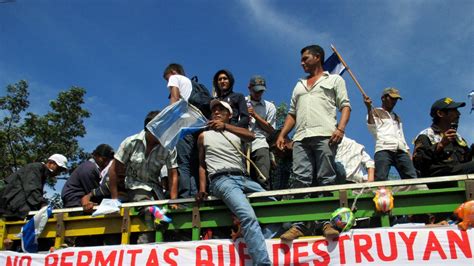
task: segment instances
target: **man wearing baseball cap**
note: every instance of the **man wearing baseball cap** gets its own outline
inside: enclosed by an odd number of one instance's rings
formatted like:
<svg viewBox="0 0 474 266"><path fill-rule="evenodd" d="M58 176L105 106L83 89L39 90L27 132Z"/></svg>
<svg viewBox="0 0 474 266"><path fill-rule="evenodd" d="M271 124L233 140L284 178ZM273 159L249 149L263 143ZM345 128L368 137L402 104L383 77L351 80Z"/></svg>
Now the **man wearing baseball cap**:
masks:
<svg viewBox="0 0 474 266"><path fill-rule="evenodd" d="M210 130L202 132L198 138L199 162L199 192L195 198L199 202L207 196L207 180L210 180L209 188L211 193L215 196L219 197L241 222L242 233L246 243L248 251L253 260L253 265L271 265L265 242L265 239L253 209L244 193L248 193L266 191L258 183L253 181L246 175L241 154L241 146L242 142L252 142L255 138L255 134L247 129L230 124L233 112L231 105L226 102L215 99L211 101L211 116L212 120L208 123Z"/></svg>
<svg viewBox="0 0 474 266"><path fill-rule="evenodd" d="M270 172L270 155L269 146L266 140L267 137L273 132L276 125L276 108L274 104L263 99L262 97L266 89L266 83L264 78L258 74L250 78L248 87L249 89L249 96L246 97L248 111L250 116L249 129L251 132L255 133L255 140L250 144L251 158L259 169L263 176L262 178L254 168L250 168L250 174L253 179L257 181L268 189L270 188L270 180L268 180Z"/></svg>
<svg viewBox="0 0 474 266"><path fill-rule="evenodd" d="M367 120L369 132L372 134L376 142L374 159L375 163L375 181L387 181L390 167L394 166L402 179L417 178L417 174L410 157L410 151L404 136L401 118L393 110L396 105L398 100L402 100L399 90L392 87L384 89L381 96L382 108L372 108L372 100L367 96L363 99L368 110Z"/></svg>
<svg viewBox="0 0 474 266"><path fill-rule="evenodd" d="M455 102L452 98L445 97L434 102L431 108L430 113L433 122L431 126L420 132L416 137L414 142L415 146L413 160L416 168L421 172L421 176L426 177L474 173L473 146L469 148L467 142L457 131L460 115L458 108L466 106L465 102Z"/></svg>
<svg viewBox="0 0 474 266"><path fill-rule="evenodd" d="M47 179L54 177L62 172L67 170L67 159L64 155L58 154L53 154L48 159L46 163L37 162L28 164L6 178L5 179L5 188L0 198L0 213L7 217L24 219L29 211L39 210L43 206L47 204L46 200L43 197L43 187Z"/></svg>

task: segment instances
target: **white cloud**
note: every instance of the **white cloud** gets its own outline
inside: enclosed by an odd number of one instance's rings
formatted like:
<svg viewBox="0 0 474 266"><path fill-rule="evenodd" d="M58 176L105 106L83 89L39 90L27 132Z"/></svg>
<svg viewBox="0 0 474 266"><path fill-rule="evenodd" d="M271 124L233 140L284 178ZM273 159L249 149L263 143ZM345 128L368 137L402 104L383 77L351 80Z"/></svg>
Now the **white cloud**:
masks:
<svg viewBox="0 0 474 266"><path fill-rule="evenodd" d="M290 43L299 47L303 44L312 43L316 40L320 43L330 43L331 37L329 33L322 31L316 31L314 25L308 25L303 23L297 12L292 14L289 10L282 11L277 9L275 6L268 4L272 2L263 1L243 0L240 2L248 13L245 17L253 21L257 25L251 29L258 31L254 34L265 35L265 39L271 38L275 45L280 44L290 44Z"/></svg>

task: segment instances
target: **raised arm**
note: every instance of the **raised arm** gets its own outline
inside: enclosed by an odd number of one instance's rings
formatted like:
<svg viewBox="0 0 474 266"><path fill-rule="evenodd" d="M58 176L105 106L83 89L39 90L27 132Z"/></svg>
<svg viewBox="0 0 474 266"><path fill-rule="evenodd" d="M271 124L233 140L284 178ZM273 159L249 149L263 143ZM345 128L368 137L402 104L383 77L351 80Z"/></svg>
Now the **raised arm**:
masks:
<svg viewBox="0 0 474 266"><path fill-rule="evenodd" d="M237 126L232 125L228 123L225 123L219 120L212 120L208 122L208 124L209 128L213 130L220 131L224 131L226 130L236 135L242 140L246 142L250 142L254 140L255 138L255 134L247 129L248 128L244 128Z"/></svg>

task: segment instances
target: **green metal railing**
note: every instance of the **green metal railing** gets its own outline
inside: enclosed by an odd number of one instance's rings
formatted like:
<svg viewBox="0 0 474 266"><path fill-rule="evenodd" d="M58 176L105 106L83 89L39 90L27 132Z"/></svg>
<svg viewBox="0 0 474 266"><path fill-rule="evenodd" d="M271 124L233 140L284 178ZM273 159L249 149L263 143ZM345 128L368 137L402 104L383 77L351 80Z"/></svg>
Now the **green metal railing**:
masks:
<svg viewBox="0 0 474 266"><path fill-rule="evenodd" d="M474 174L454 176L368 183L294 189L252 193L247 195L261 224L279 223L301 221L328 220L332 212L339 207L351 207L357 197L355 217L360 218L369 217L373 219L380 219L380 226L390 226L390 216L434 213L450 213L463 202L474 199ZM88 215L77 215L83 208L58 209L53 211L54 217L50 219L40 238L55 238L54 247L59 248L64 242L65 237L70 237L90 235L121 234L121 244L130 244L130 234L154 230L146 227L134 210L135 207L154 205L185 204L187 208L169 211L168 215L172 217L173 221L165 230L178 230L190 233L192 240L200 240L201 230L207 228L226 227L232 225L231 213L219 199L211 197L198 207L193 199L168 200L126 203L122 205L121 213L97 217L92 217ZM382 186L394 188L394 207L390 214L376 213L373 200L374 196L373 191ZM18 241L17 235L20 231L25 221L8 221L0 220L0 250L3 249L3 240L7 238ZM427 190L397 191L397 187L443 182L448 181L457 181L457 187ZM292 199L275 201L262 201L262 198L295 196L312 193L331 192L332 196L317 198ZM155 231L157 243L163 241L163 230ZM357 195L363 189L364 193ZM30 212L31 216L36 213Z"/></svg>

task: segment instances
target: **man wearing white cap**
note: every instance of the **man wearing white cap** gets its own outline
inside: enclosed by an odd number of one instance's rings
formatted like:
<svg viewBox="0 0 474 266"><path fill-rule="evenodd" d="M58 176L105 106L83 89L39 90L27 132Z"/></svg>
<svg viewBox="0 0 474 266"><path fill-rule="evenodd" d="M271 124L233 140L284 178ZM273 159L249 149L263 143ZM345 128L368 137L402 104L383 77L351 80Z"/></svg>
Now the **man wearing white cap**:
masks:
<svg viewBox="0 0 474 266"><path fill-rule="evenodd" d="M271 263L266 248L265 239L254 212L244 193L248 193L265 191L259 184L253 181L246 175L240 151L242 142L252 142L255 138L255 134L251 132L246 128L236 126L229 123L232 116L232 107L226 102L215 99L211 101L211 116L212 120L207 124L211 130L202 132L198 138L199 162L199 192L196 197L198 202L207 196L206 189L207 181L208 177L210 181L209 187L211 194L220 198L226 205L237 217L241 223L242 233L248 248L248 251L253 260L253 265L270 265Z"/></svg>
<svg viewBox="0 0 474 266"><path fill-rule="evenodd" d="M64 155L58 154L53 154L48 159L46 163L31 163L26 165L6 178L5 179L5 188L1 196L0 211L5 217L23 218L27 215L29 211L38 210L47 203L43 197L43 186L48 177L54 177L67 169L67 159Z"/></svg>

